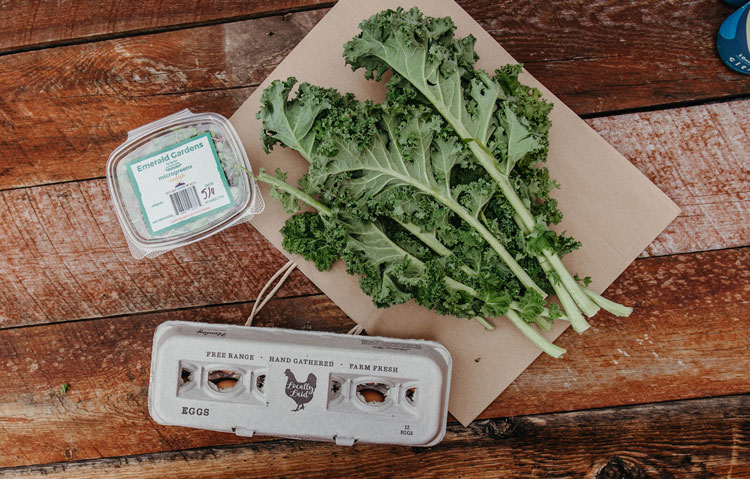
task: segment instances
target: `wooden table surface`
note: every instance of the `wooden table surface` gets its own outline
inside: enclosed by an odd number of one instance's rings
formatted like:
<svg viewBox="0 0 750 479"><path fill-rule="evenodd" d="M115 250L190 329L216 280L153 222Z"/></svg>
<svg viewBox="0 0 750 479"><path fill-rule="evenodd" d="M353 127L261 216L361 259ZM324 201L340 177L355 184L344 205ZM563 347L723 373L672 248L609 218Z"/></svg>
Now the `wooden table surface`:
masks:
<svg viewBox="0 0 750 479"><path fill-rule="evenodd" d="M133 128L184 108L230 115L326 12L331 2L308 0L121 2L111 0L0 2L0 367L0 477L234 478L239 477L425 477L750 478L750 77L732 72L717 59L714 40L720 24L734 9L719 0L621 2L617 0L460 0L463 7L536 76L683 208L681 214L606 292L613 299L637 307L626 320L600 313L584 336L568 331L557 342L570 351L561 361L541 356L468 429L452 422L444 442L430 449L364 445L352 447L263 437L251 438L154 424L146 410L151 338L157 324L174 319L236 323L247 316L263 283L285 259L249 225L237 226L207 240L149 260L135 261L130 255L109 200L104 174L105 159ZM353 323L297 271L257 318L258 325L345 332Z"/></svg>

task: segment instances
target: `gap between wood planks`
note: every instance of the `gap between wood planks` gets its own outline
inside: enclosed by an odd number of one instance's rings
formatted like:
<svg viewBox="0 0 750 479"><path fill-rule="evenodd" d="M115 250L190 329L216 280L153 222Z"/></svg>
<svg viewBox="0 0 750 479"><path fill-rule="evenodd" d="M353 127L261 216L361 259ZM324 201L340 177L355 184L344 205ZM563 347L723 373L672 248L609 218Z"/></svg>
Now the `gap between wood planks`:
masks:
<svg viewBox="0 0 750 479"><path fill-rule="evenodd" d="M184 29L202 27L249 20L273 16L282 16L299 12L328 8L334 5L336 1L322 0L303 0L299 2L287 2L280 0L279 4L288 4L299 3L301 5L267 9L262 5L256 8L256 2L238 2L249 10L245 12L240 11L233 15L217 17L199 21L192 21L181 23L170 23L155 27L100 33L95 33L81 37L52 39L38 43L19 46L8 46L0 44L0 57L25 52L119 39L137 36L151 35ZM22 9L27 8L30 4L39 2L26 2L18 4ZM149 4L147 2L143 2L141 6ZM6 34L11 29L6 27ZM181 2L171 2L176 5ZM96 1L100 5L104 2ZM33 24L28 26L33 29ZM186 11L189 6L185 5Z"/></svg>
<svg viewBox="0 0 750 479"><path fill-rule="evenodd" d="M343 448L331 444L272 439L254 443L210 447L1 469L5 477L62 477L89 478L106 471L110 477L197 477L228 478L274 474L286 477L367 477L376 471L389 477L395 472L387 466L398 460L398 477L423 477L461 467L462 477L485 477L489 469L499 476L520 477L533 473L542 477L574 476L591 478L677 476L686 478L723 477L745 477L750 471L750 439L744 426L750 414L750 396L742 395L635 406L476 421L466 429L452 423L442 444L428 449L365 445Z"/></svg>
<svg viewBox="0 0 750 479"><path fill-rule="evenodd" d="M0 216L6 227L1 231L0 283L4 294L0 298L0 314L6 326L76 318L109 316L201 304L252 299L254 292L283 261L282 256L249 225L237 226L208 239L151 260L134 261L130 255L111 206L105 182L100 179L1 191ZM750 100L737 102L593 119L587 121L684 209L682 213L647 249L645 255L654 256L746 246L750 237L750 167L746 153L750 139ZM297 274L282 295L316 292Z"/></svg>
<svg viewBox="0 0 750 479"><path fill-rule="evenodd" d="M615 318L603 313L592 319L592 329L582 336L569 331L556 342L569 350L561 360L541 356L482 414L483 418L584 409L746 393L747 361L740 360L750 344L750 331L743 327L748 306L747 297L749 273L746 269L750 248L638 260L606 292L612 299L637 306L631 318ZM157 426L149 419L146 406L152 334L161 322L176 319L236 325L251 311L251 303L197 307L175 312L159 312L0 331L0 350L5 351L0 376L0 424L6 443L0 456L0 467L62 460L59 451L73 449L78 459L243 442L235 436L191 429ZM258 325L346 332L352 322L323 294L271 301L258 319ZM72 386L63 398L58 387L66 382ZM39 444L28 459L28 444Z"/></svg>
<svg viewBox="0 0 750 479"><path fill-rule="evenodd" d="M108 320L131 317L134 313L124 313L101 316L84 317L55 321L49 321L41 324L37 323L3 326L0 322L0 331L7 330L14 330L27 328L42 327L48 325L60 325L85 321L100 320ZM235 306L254 305L256 299L245 301L240 300L223 302L218 304L204 305L192 305L181 307L148 310L140 311L139 314L165 313L175 314L173 313L188 312L202 307L221 306ZM310 292L312 293L294 294L280 296L276 299L290 300L316 297L327 298L322 292Z"/></svg>
<svg viewBox="0 0 750 479"><path fill-rule="evenodd" d="M191 304L184 306L177 306L140 310L86 317L87 316L56 320L52 319L42 323L26 323L5 325L0 321L0 331L7 330L16 330L55 325L59 325L96 320L111 320L130 317L136 314L168 313L172 314L191 311L199 308L221 306L241 306L254 305L256 298L246 300L237 299L208 304ZM293 291L276 294L275 299L291 300L317 297L328 298L312 284L311 292L303 292L296 295ZM747 245L709 250L713 252L718 252L750 250ZM669 257L690 256L699 253L706 253L710 251L690 251L664 255ZM638 262L646 260L651 257L638 257L634 262Z"/></svg>
<svg viewBox="0 0 750 479"><path fill-rule="evenodd" d="M642 113L647 113L702 106L707 106L732 102L750 100L750 93L739 93L713 98L709 97L700 99L661 103L648 106L629 108L616 109L598 112L578 114L584 120Z"/></svg>

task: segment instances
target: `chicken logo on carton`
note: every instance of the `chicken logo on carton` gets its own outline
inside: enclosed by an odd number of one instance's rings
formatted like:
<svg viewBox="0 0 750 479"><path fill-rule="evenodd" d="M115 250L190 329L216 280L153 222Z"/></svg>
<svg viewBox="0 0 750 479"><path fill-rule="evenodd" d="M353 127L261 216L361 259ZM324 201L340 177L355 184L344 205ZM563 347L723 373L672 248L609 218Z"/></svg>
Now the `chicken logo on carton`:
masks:
<svg viewBox="0 0 750 479"><path fill-rule="evenodd" d="M169 321L159 325L154 334L149 391L149 412L157 423L229 432L246 437L263 434L328 441L347 446L362 442L426 446L437 444L445 434L452 362L449 352L440 344L429 341L369 337L365 338L343 334L176 321Z"/></svg>
<svg viewBox="0 0 750 479"><path fill-rule="evenodd" d="M286 369L285 374L287 378L287 382L285 388L286 395L297 403L297 407L291 411L294 412L304 409L304 404L309 403L312 399L316 387L317 379L315 375L309 372L306 382L298 382L294 374L290 369Z"/></svg>

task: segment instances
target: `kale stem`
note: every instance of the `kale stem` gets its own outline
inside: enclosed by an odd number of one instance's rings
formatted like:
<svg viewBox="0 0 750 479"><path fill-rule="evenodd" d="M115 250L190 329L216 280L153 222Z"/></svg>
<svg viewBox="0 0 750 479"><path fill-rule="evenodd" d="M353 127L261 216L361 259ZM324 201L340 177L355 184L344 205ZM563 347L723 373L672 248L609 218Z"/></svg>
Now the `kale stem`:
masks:
<svg viewBox="0 0 750 479"><path fill-rule="evenodd" d="M536 224L536 220L515 191L508 177L499 171L496 166L497 162L493 156L488 155L486 146L485 149L474 140L467 145L479 162L499 186L502 193L511 205L520 219L521 229L527 234L531 232ZM578 285L557 254L545 249L543 255L558 274L562 283L570 294L577 305L586 316L592 316L598 311L599 307L579 289Z"/></svg>
<svg viewBox="0 0 750 479"><path fill-rule="evenodd" d="M453 253L446 247L433 235L423 231L419 226L412 223L405 223L396 218L388 216L401 226L415 236L438 254L444 257L450 256Z"/></svg>
<svg viewBox="0 0 750 479"><path fill-rule="evenodd" d="M550 278L549 282L552 286L562 306L571 325L576 332L581 333L588 329L590 326L582 314L580 310L568 291L560 282ZM538 255L535 256L543 270L549 277L554 270L546 259ZM519 214L514 214L513 217L515 221L522 230L526 230L525 229Z"/></svg>
<svg viewBox="0 0 750 479"><path fill-rule="evenodd" d="M478 316L473 318L482 325L487 331L491 331L495 329L495 326L486 319Z"/></svg>
<svg viewBox="0 0 750 479"><path fill-rule="evenodd" d="M622 305L603 297L587 288L580 286L584 293L588 296L603 309L614 315L622 317L628 317L633 312L633 308Z"/></svg>
<svg viewBox="0 0 750 479"><path fill-rule="evenodd" d="M451 198L443 198L442 195L433 195L449 208L455 212L465 221L477 231L488 244L497 252L500 257L508 266L514 274L524 286L535 291L545 298L547 295L533 280L528 274L517 262L513 256L509 253L498 239L476 218L472 215L456 201Z"/></svg>
<svg viewBox="0 0 750 479"><path fill-rule="evenodd" d="M453 255L452 251L445 247L435 235L424 231L417 225L410 223L406 223L399 220L397 218L391 217L398 224L415 236L436 253L444 258ZM465 264L461 264L458 268L469 276L477 277L477 273Z"/></svg>
<svg viewBox="0 0 750 479"><path fill-rule="evenodd" d="M474 297L478 297L478 292L473 288L449 277L445 275L445 282L446 286L456 290L461 290ZM424 263L419 262L424 266ZM418 259L414 258L415 260L419 261Z"/></svg>
<svg viewBox="0 0 750 479"><path fill-rule="evenodd" d="M300 200L327 216L330 216L332 213L331 209L308 194L282 180L270 175L264 171L261 170L256 177L256 180L265 182L279 189L296 197Z"/></svg>
<svg viewBox="0 0 750 479"><path fill-rule="evenodd" d="M544 317L544 316L540 316L535 319L535 324L543 331L547 331L551 330L552 326L552 322L547 318Z"/></svg>
<svg viewBox="0 0 750 479"><path fill-rule="evenodd" d="M561 357L566 351L565 349L555 345L529 324L522 319L514 310L508 310L506 315L517 328L520 329L523 334L537 346L550 356L557 358Z"/></svg>
<svg viewBox="0 0 750 479"><path fill-rule="evenodd" d="M549 280L573 328L576 332L581 333L589 329L590 325L585 319L578 306L564 285L553 279ZM542 269L549 275L554 271L551 265L543 258L538 257Z"/></svg>

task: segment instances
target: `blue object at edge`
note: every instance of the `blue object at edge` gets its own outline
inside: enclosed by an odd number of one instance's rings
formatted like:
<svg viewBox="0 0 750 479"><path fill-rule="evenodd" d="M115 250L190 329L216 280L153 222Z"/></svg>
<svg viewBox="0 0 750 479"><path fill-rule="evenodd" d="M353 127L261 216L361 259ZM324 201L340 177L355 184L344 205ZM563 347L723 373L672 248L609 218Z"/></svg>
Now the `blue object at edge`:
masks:
<svg viewBox="0 0 750 479"><path fill-rule="evenodd" d="M748 14L750 14L750 1L727 18L721 25L717 39L717 47L719 55L726 65L735 71L746 74L750 74L750 49L748 33Z"/></svg>

